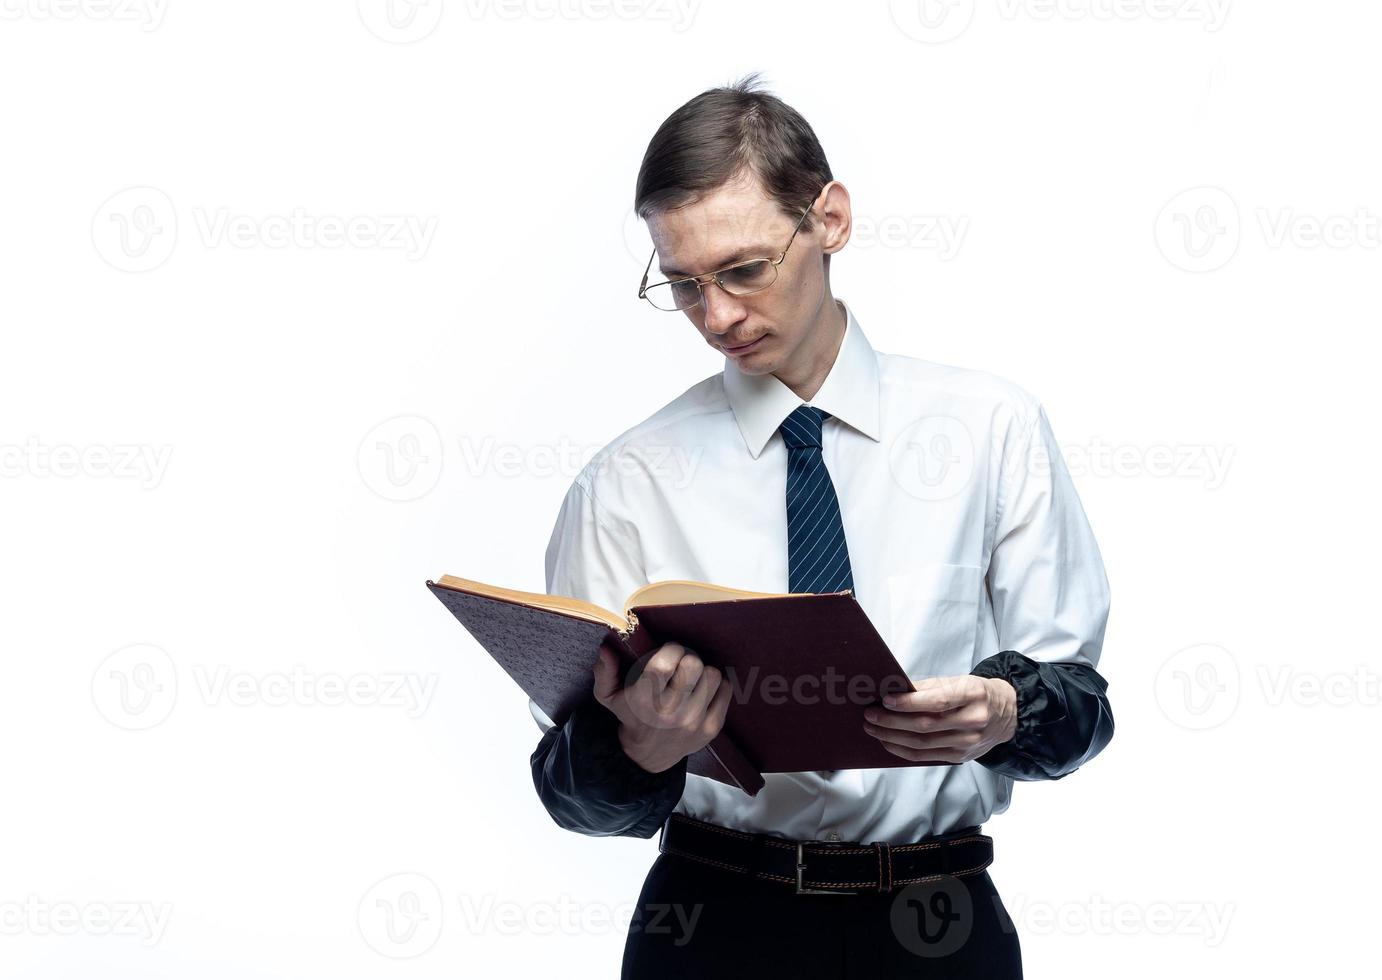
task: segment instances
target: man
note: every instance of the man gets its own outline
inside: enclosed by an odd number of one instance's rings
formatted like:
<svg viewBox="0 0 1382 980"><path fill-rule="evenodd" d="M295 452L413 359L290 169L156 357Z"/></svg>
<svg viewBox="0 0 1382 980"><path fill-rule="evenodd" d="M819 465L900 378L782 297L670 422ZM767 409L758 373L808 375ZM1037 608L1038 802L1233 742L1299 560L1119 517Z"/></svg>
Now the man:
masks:
<svg viewBox="0 0 1382 980"><path fill-rule="evenodd" d="M893 705L862 711L861 725L901 761L940 764L868 770L769 774L756 797L686 771L686 758L718 735L730 706L732 684L679 643L660 646L623 687L613 655L604 651L594 671L594 697L558 726L529 703L544 734L531 760L536 791L558 825L585 835L662 836L625 944L624 976L703 976L713 969L760 976L1021 976L1019 942L986 869L993 852L980 824L1008 807L1013 779L1061 779L1098 753L1114 733L1105 680L1096 672L1110 601L1102 560L1041 403L1025 390L994 375L873 351L851 307L831 293L830 260L851 238L851 204L807 122L749 79L702 93L673 113L654 134L638 174L635 205L656 246L639 292L654 316L685 316L726 365L614 440L583 469L565 497L546 555L547 590L617 609L641 583L686 578L764 592L853 592L918 689Z"/></svg>

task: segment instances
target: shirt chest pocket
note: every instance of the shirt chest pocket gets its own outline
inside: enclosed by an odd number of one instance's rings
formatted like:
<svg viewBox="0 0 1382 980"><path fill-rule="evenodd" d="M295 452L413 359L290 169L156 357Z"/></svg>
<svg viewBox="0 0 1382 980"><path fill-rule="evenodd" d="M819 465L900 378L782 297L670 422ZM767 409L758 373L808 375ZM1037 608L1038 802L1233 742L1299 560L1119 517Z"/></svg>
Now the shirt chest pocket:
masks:
<svg viewBox="0 0 1382 980"><path fill-rule="evenodd" d="M972 668L983 575L979 566L943 564L925 564L886 578L886 592L889 604L890 646L899 662L911 676L965 674Z"/></svg>

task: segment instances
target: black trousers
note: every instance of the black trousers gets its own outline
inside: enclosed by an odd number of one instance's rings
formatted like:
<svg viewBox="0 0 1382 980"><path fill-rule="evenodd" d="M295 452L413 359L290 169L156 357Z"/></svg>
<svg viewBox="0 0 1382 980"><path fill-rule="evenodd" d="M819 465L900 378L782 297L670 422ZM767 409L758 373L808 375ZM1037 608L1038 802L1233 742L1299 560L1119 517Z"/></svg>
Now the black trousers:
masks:
<svg viewBox="0 0 1382 980"><path fill-rule="evenodd" d="M622 978L703 978L718 975L770 978L866 978L919 977L1015 980L1023 975L1017 933L987 871L969 877L944 877L931 884L905 886L887 894L797 895L790 886L759 880L678 855L660 854L648 873L631 920L623 958Z"/></svg>

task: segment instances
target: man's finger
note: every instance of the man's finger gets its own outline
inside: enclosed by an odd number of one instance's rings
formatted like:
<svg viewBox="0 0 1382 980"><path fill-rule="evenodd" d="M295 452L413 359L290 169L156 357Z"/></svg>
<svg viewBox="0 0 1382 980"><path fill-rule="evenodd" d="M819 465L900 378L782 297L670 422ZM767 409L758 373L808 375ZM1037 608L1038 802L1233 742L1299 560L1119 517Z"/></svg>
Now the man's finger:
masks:
<svg viewBox="0 0 1382 980"><path fill-rule="evenodd" d="M878 727L916 733L930 733L966 730L983 727L975 719L972 705L967 705L945 712L909 712L877 708L866 709L864 721Z"/></svg>
<svg viewBox="0 0 1382 980"><path fill-rule="evenodd" d="M968 749L972 734L959 731L928 733L909 732L866 725L865 731L885 744L920 750L939 750L946 751Z"/></svg>
<svg viewBox="0 0 1382 980"><path fill-rule="evenodd" d="M947 712L971 703L983 690L982 683L977 685L970 683L981 679L968 675L960 677L937 677L927 678L917 683L915 692L900 693L884 699L885 706L894 711L917 712Z"/></svg>
<svg viewBox="0 0 1382 980"><path fill-rule="evenodd" d="M594 695L602 704L606 704L620 688L617 665L617 657L606 646L601 646L598 653L598 658L593 669L594 681Z"/></svg>
<svg viewBox="0 0 1382 980"><path fill-rule="evenodd" d="M959 749L924 750L912 749L887 743L882 743L885 750L893 754L912 762L926 762L955 765L968 761L966 757L968 753Z"/></svg>

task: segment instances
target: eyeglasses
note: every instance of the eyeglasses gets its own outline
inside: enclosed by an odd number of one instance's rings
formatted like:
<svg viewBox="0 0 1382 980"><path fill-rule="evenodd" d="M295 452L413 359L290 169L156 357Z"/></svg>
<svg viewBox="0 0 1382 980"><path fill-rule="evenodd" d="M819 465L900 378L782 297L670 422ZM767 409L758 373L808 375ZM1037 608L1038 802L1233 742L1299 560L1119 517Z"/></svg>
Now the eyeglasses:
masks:
<svg viewBox="0 0 1382 980"><path fill-rule="evenodd" d="M811 211L809 206L799 219L790 239L776 259L765 258L746 262L715 272L647 285L647 281L656 249L652 253L640 284L638 297L646 300L657 309L670 312L682 311L700 304L705 286L712 282L732 295L741 296L764 290L776 282L778 270L804 221Z"/></svg>

